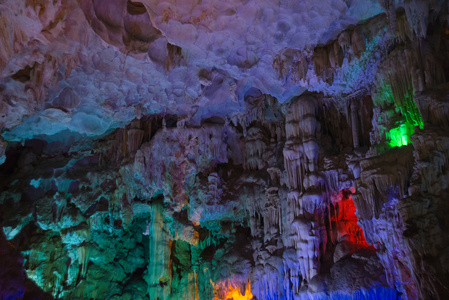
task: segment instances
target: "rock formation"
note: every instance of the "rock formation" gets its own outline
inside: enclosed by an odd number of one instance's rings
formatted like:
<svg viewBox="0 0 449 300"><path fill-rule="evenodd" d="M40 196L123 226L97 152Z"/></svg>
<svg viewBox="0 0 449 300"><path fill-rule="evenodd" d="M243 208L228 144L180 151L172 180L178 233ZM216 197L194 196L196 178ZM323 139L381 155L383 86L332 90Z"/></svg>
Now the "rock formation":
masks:
<svg viewBox="0 0 449 300"><path fill-rule="evenodd" d="M0 0L0 299L432 299L449 299L449 120L449 4L447 0L203 1L58 0L26 1Z"/></svg>

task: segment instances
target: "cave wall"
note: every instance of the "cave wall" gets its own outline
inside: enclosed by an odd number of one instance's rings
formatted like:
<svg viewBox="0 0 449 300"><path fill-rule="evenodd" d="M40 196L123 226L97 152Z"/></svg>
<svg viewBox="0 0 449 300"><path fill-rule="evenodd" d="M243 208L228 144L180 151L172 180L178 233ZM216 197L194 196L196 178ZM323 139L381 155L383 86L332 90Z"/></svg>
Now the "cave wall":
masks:
<svg viewBox="0 0 449 300"><path fill-rule="evenodd" d="M0 59L1 162L0 167L0 298L7 299L279 299L449 299L448 171L449 155L449 34L447 1L329 1L331 8L348 14L342 17L305 1L301 7L287 1L272 9L282 17L305 10L310 14L302 30L314 32L307 40L292 16L273 25L268 3L261 3L263 9L257 12L250 0L243 4L187 1L183 4L152 1L64 1L0 3L2 28L15 28L2 33ZM231 16L250 20L244 28L227 25ZM244 34L253 35L253 40L262 40L264 25L270 52ZM314 13L330 26L313 28ZM221 30L232 42L221 42L214 33ZM209 30L209 45L200 43ZM242 34L250 27L258 30Z"/></svg>

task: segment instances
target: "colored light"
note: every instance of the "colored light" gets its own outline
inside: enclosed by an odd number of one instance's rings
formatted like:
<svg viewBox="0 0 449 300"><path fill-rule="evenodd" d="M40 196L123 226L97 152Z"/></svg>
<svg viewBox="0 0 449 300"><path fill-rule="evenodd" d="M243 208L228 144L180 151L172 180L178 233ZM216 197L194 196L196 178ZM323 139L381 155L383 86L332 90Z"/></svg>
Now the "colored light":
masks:
<svg viewBox="0 0 449 300"><path fill-rule="evenodd" d="M409 124L405 123L407 124L401 124L399 127L393 128L386 133L387 140L390 147L398 147L405 146L411 143L410 137L414 132L413 128Z"/></svg>
<svg viewBox="0 0 449 300"><path fill-rule="evenodd" d="M360 245L357 247L370 247L365 238L363 230L358 223L358 218L355 213L357 209L354 202L352 198L352 194L355 193L355 188L351 187L350 189L341 191L339 194L338 209L338 215L333 216L333 221L337 222L337 230L341 236L346 236L346 240L353 242L355 244ZM358 248L354 248L355 252Z"/></svg>
<svg viewBox="0 0 449 300"><path fill-rule="evenodd" d="M246 289L243 295L242 295L239 287L234 285L230 282L227 284L220 282L216 285L211 281L212 284L214 289L215 295L214 300L249 300L253 299L253 295L251 291L251 285L250 281L247 282ZM220 296L220 295L224 295L225 296ZM221 294L220 292L221 289Z"/></svg>
<svg viewBox="0 0 449 300"><path fill-rule="evenodd" d="M374 97L374 104L377 106L387 106L390 104L394 104L400 111L406 123L413 127L418 127L423 130L424 125L419 109L418 109L414 100L414 92L412 87L409 87L403 94L393 93L392 88L386 81L382 81L378 89L376 97Z"/></svg>
<svg viewBox="0 0 449 300"><path fill-rule="evenodd" d="M414 132L414 127L424 128L424 123L419 110L414 100L414 93L412 85L404 93L393 93L392 88L386 81L382 81L378 89L377 95L374 100L375 105L386 106L393 104L399 109L403 118L402 123L400 126L393 128L386 132L387 143L392 147L398 147L405 146L411 143L410 137Z"/></svg>
<svg viewBox="0 0 449 300"><path fill-rule="evenodd" d="M232 287L227 291L225 299L230 300L230 299L237 300L251 300L253 297L251 290L250 283L248 283L246 287L246 290L243 296L240 292L240 289L237 287Z"/></svg>

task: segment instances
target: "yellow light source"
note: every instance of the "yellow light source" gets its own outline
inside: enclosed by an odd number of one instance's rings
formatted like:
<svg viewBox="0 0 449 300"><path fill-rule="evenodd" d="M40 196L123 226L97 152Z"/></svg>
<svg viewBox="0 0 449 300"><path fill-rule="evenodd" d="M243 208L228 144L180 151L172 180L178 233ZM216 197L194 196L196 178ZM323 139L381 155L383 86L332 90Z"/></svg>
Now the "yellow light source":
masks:
<svg viewBox="0 0 449 300"><path fill-rule="evenodd" d="M240 292L240 289L237 287L233 287L231 284L230 289L226 292L226 296L225 299L228 300L251 300L253 297L251 290L251 286L249 281L246 286L246 290L243 296Z"/></svg>
<svg viewBox="0 0 449 300"><path fill-rule="evenodd" d="M219 283L215 285L211 280L212 285L213 284L215 296L212 300L249 300L253 299L253 295L251 291L251 284L249 280L248 281L246 287L245 293L242 295L239 287L238 286L234 286L231 282L223 283L225 282L219 282Z"/></svg>

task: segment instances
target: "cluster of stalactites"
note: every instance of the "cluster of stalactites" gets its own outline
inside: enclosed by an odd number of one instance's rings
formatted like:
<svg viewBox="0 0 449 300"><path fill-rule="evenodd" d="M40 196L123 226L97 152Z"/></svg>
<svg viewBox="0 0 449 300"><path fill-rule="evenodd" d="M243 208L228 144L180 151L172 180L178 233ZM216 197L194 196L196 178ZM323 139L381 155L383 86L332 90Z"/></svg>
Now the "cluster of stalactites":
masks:
<svg viewBox="0 0 449 300"><path fill-rule="evenodd" d="M291 189L297 189L303 191L304 174L308 173L313 173L317 171L318 157L319 148L316 139L320 126L316 116L317 112L317 99L310 96L303 96L291 104L286 116L286 134L287 140L283 151L285 168L288 176L288 184Z"/></svg>
<svg viewBox="0 0 449 300"><path fill-rule="evenodd" d="M261 128L257 127L251 127L248 132L246 139L246 163L245 167L249 170L260 170L264 168L266 163L263 156L266 151L265 150L267 146L264 135Z"/></svg>
<svg viewBox="0 0 449 300"><path fill-rule="evenodd" d="M273 145L282 141L285 135L284 125L284 121L280 112L277 101L274 97L267 95L262 95L257 90L256 96L249 96L245 97L246 113L243 115L234 115L231 119L235 126L241 125L243 129L243 136L245 137L246 159L244 166L246 170L262 170L269 166L267 153L266 149Z"/></svg>
<svg viewBox="0 0 449 300"><path fill-rule="evenodd" d="M297 262L302 278L309 282L319 272L320 243L321 237L321 226L312 218L306 217L305 210L312 216L323 201L323 190L322 179L318 172L319 145L317 141L321 125L317 119L318 109L318 99L308 95L300 97L290 104L286 117L286 134L287 140L283 151L284 157L284 163L287 175L287 183L290 190L287 196L287 209L285 219L289 225L284 225L283 240L284 245L288 247L286 261ZM299 290L300 282L294 283L295 290Z"/></svg>

